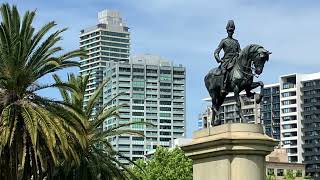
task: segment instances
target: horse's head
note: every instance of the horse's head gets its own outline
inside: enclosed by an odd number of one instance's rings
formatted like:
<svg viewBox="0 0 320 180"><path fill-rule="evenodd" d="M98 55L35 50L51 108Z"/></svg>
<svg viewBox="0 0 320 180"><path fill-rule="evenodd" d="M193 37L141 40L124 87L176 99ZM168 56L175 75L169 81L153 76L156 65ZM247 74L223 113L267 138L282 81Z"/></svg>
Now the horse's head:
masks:
<svg viewBox="0 0 320 180"><path fill-rule="evenodd" d="M256 74L259 75L263 72L263 70L265 62L269 60L269 55L272 53L268 51L261 46L257 49L257 50L252 60L253 62L254 67L255 71Z"/></svg>

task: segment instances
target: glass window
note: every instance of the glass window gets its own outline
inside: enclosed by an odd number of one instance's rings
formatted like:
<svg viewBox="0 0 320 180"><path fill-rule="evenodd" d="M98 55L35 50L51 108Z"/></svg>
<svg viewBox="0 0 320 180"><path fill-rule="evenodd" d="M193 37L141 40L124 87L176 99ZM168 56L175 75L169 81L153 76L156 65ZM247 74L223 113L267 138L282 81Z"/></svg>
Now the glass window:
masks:
<svg viewBox="0 0 320 180"><path fill-rule="evenodd" d="M274 175L274 169L268 168L267 170L267 174L270 175Z"/></svg>
<svg viewBox="0 0 320 180"><path fill-rule="evenodd" d="M283 176L284 174L284 169L277 169L277 176Z"/></svg>
<svg viewBox="0 0 320 180"><path fill-rule="evenodd" d="M302 170L297 170L296 173L296 177L302 177Z"/></svg>

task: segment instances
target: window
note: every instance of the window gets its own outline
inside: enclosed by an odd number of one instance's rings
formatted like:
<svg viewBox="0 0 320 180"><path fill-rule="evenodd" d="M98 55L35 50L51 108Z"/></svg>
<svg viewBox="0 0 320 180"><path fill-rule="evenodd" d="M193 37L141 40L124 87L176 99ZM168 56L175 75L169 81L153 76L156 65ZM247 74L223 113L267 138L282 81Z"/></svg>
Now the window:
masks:
<svg viewBox="0 0 320 180"><path fill-rule="evenodd" d="M106 31L102 31L102 35L116 36L120 37L124 37L128 38L129 36L129 34L123 33L114 32Z"/></svg>
<svg viewBox="0 0 320 180"><path fill-rule="evenodd" d="M284 170L282 169L277 169L277 176L283 176L284 174Z"/></svg>
<svg viewBox="0 0 320 180"><path fill-rule="evenodd" d="M265 114L264 112L262 118L265 119L271 119L271 112L266 112Z"/></svg>
<svg viewBox="0 0 320 180"><path fill-rule="evenodd" d="M276 94L279 93L279 88L277 87L272 89L272 93Z"/></svg>
<svg viewBox="0 0 320 180"><path fill-rule="evenodd" d="M132 154L135 155L143 155L145 153L142 151L133 151Z"/></svg>
<svg viewBox="0 0 320 180"><path fill-rule="evenodd" d="M283 137L296 137L297 136L297 132L285 132L284 134L283 132Z"/></svg>
<svg viewBox="0 0 320 180"><path fill-rule="evenodd" d="M160 89L160 92L169 92L170 94L171 90L172 89Z"/></svg>
<svg viewBox="0 0 320 180"><path fill-rule="evenodd" d="M132 137L132 140L135 141L143 141L144 139L144 137Z"/></svg>
<svg viewBox="0 0 320 180"><path fill-rule="evenodd" d="M144 110L144 106L132 106L132 109L137 110Z"/></svg>
<svg viewBox="0 0 320 180"><path fill-rule="evenodd" d="M263 105L263 110L267 111L271 110L271 105L269 104L267 105Z"/></svg>
<svg viewBox="0 0 320 180"><path fill-rule="evenodd" d="M160 117L171 117L171 113L160 113Z"/></svg>
<svg viewBox="0 0 320 180"><path fill-rule="evenodd" d="M144 72L144 69L137 68L133 68L133 72L137 72L142 73Z"/></svg>
<svg viewBox="0 0 320 180"><path fill-rule="evenodd" d="M142 124L134 124L130 126L132 127L131 128L136 130L139 129L137 130L141 129L140 130L144 129L144 125Z"/></svg>
<svg viewBox="0 0 320 180"><path fill-rule="evenodd" d="M168 76L161 75L160 78L159 76L160 81L171 81L171 75L170 77Z"/></svg>
<svg viewBox="0 0 320 180"><path fill-rule="evenodd" d="M144 91L144 88L138 87L133 87L133 91Z"/></svg>
<svg viewBox="0 0 320 180"><path fill-rule="evenodd" d="M133 79L144 79L144 76L138 75L133 75Z"/></svg>
<svg viewBox="0 0 320 180"><path fill-rule="evenodd" d="M170 136L171 134L171 132L162 132L161 130L160 135L165 135Z"/></svg>
<svg viewBox="0 0 320 180"><path fill-rule="evenodd" d="M284 121L296 120L298 118L294 115L292 116L285 116L281 118L283 118L283 122Z"/></svg>
<svg viewBox="0 0 320 180"><path fill-rule="evenodd" d="M171 105L171 101L160 101L160 105Z"/></svg>
<svg viewBox="0 0 320 180"><path fill-rule="evenodd" d="M171 70L160 70L160 74L171 74Z"/></svg>
<svg viewBox="0 0 320 180"><path fill-rule="evenodd" d="M267 174L270 175L274 175L274 169L268 168L267 170Z"/></svg>
<svg viewBox="0 0 320 180"><path fill-rule="evenodd" d="M144 116L144 112L132 112L132 116Z"/></svg>
<svg viewBox="0 0 320 180"><path fill-rule="evenodd" d="M160 123L171 123L171 120L167 119L160 119Z"/></svg>
<svg viewBox="0 0 320 180"><path fill-rule="evenodd" d="M309 87L313 86L313 82L305 82L304 85L305 87Z"/></svg>
<svg viewBox="0 0 320 180"><path fill-rule="evenodd" d="M144 87L145 83L144 85L144 81L132 81L132 85L135 86L140 86Z"/></svg>
<svg viewBox="0 0 320 180"><path fill-rule="evenodd" d="M171 108L169 107L160 107L160 111L171 111Z"/></svg>
<svg viewBox="0 0 320 180"><path fill-rule="evenodd" d="M143 148L145 146L143 145L132 145L134 149L135 148Z"/></svg>
<svg viewBox="0 0 320 180"><path fill-rule="evenodd" d="M160 98L171 98L171 95L162 95L161 93Z"/></svg>
<svg viewBox="0 0 320 180"><path fill-rule="evenodd" d="M282 97L286 97L295 96L296 94L296 92L284 92L286 93L282 93Z"/></svg>
<svg viewBox="0 0 320 180"><path fill-rule="evenodd" d="M160 138L160 141L164 141L167 142L171 141L171 138Z"/></svg>
<svg viewBox="0 0 320 180"><path fill-rule="evenodd" d="M171 85L171 83L160 83L160 86L170 87Z"/></svg>
<svg viewBox="0 0 320 180"><path fill-rule="evenodd" d="M302 177L302 170L297 170L296 173L296 177Z"/></svg>
<svg viewBox="0 0 320 180"><path fill-rule="evenodd" d="M146 69L147 73L155 73L156 75L157 71L156 69L147 69L147 71Z"/></svg>
<svg viewBox="0 0 320 180"><path fill-rule="evenodd" d="M297 128L297 124L285 124L284 126L283 124L283 129L286 129Z"/></svg>
<svg viewBox="0 0 320 180"><path fill-rule="evenodd" d="M120 136L119 139L122 140L128 140L131 139L127 136Z"/></svg>
<svg viewBox="0 0 320 180"><path fill-rule="evenodd" d="M133 103L136 104L144 104L144 100L133 100Z"/></svg>
<svg viewBox="0 0 320 180"><path fill-rule="evenodd" d="M270 94L271 90L269 89L264 89L263 94L266 95Z"/></svg>
<svg viewBox="0 0 320 180"><path fill-rule="evenodd" d="M283 111L281 112L285 113L296 112L296 108L285 108L281 110Z"/></svg>
<svg viewBox="0 0 320 180"><path fill-rule="evenodd" d="M287 145L297 145L297 140L287 140L282 142L284 143L282 144Z"/></svg>

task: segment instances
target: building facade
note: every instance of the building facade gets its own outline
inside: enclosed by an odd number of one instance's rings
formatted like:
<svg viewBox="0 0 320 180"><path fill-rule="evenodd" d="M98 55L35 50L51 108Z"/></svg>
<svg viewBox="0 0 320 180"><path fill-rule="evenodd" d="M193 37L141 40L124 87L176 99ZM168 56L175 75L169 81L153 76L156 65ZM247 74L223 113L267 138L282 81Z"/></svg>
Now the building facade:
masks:
<svg viewBox="0 0 320 180"><path fill-rule="evenodd" d="M126 135L114 137L110 140L113 145L119 152L133 160L144 158L148 151L155 149L158 144L168 148L175 138L185 137L185 68L181 65L174 65L158 56L150 55L141 55L132 57L129 62L116 62L110 63L105 72L105 78L110 78L109 82L104 89L104 104L110 103L118 105L123 104L128 104L119 110L119 118L108 119L104 124L104 128L110 128L116 125L132 122L140 121L149 122L156 126L146 125L132 125L130 128L144 133L145 137L141 137L133 135ZM112 100L119 92L124 94Z"/></svg>
<svg viewBox="0 0 320 180"><path fill-rule="evenodd" d="M265 130L265 133L272 138L280 140L280 84L278 83L276 84L270 84L265 86L263 92L263 98L260 104L261 112L261 121L264 126Z"/></svg>
<svg viewBox="0 0 320 180"><path fill-rule="evenodd" d="M88 100L98 86L102 83L103 79L103 71L106 67L108 62L113 61L128 61L130 52L130 34L129 29L123 21L119 12L107 10L105 10L98 13L98 24L94 26L83 29L80 33L80 48L87 50L87 57L81 59L80 74L83 75L89 75L89 83L86 89L85 102ZM104 98L100 97L99 103L95 108L101 107Z"/></svg>
<svg viewBox="0 0 320 180"><path fill-rule="evenodd" d="M316 179L320 179L320 73L316 74L311 74L303 77L301 84L302 85L300 89L302 95L301 102L303 103L302 108L303 112L302 113L302 123L303 127L302 131L303 135L302 139L303 143L302 147L304 151L303 154L304 163L306 164L306 172Z"/></svg>
<svg viewBox="0 0 320 180"><path fill-rule="evenodd" d="M305 164L301 163L292 163L288 162L288 156L286 150L287 149L275 148L273 152L266 156L266 175L269 179L282 180L286 180L285 176L287 173L291 173L295 178L293 179L297 180L301 180L305 179L306 175L305 168Z"/></svg>
<svg viewBox="0 0 320 180"><path fill-rule="evenodd" d="M235 98L233 93L230 93L226 98L224 102L221 106L219 110L219 117L222 121L222 124L234 122L240 122L240 118L237 113L237 109ZM241 92L240 97L240 101L242 105L241 108L242 108L242 112L246 118L245 123L260 123L260 105L255 102L254 98L247 98L245 94ZM200 129L209 127L212 117L211 102L211 98L207 98L203 100L206 102L205 109L199 116L198 124L198 128Z"/></svg>
<svg viewBox="0 0 320 180"><path fill-rule="evenodd" d="M280 115L281 121L280 119L281 142L282 148L286 149L288 154L288 158L289 162L295 162L302 163L303 159L302 155L303 151L302 146L302 120L301 111L302 113L301 104L302 104L301 99L301 95L302 95L300 90L301 86L301 81L304 75L300 74L291 74L285 75L280 77Z"/></svg>

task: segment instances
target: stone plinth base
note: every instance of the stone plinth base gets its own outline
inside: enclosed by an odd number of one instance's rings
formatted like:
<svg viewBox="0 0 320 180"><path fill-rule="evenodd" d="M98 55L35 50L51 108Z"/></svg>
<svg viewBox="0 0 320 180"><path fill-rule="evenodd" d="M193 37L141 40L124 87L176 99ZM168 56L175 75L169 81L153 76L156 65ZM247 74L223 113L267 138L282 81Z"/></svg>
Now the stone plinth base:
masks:
<svg viewBox="0 0 320 180"><path fill-rule="evenodd" d="M249 124L235 123L233 124L226 124L201 130L195 132L191 143L180 147L187 153L185 154L193 160L193 180L265 180L265 156L271 152L278 143L279 142L264 134L262 126L257 124Z"/></svg>

